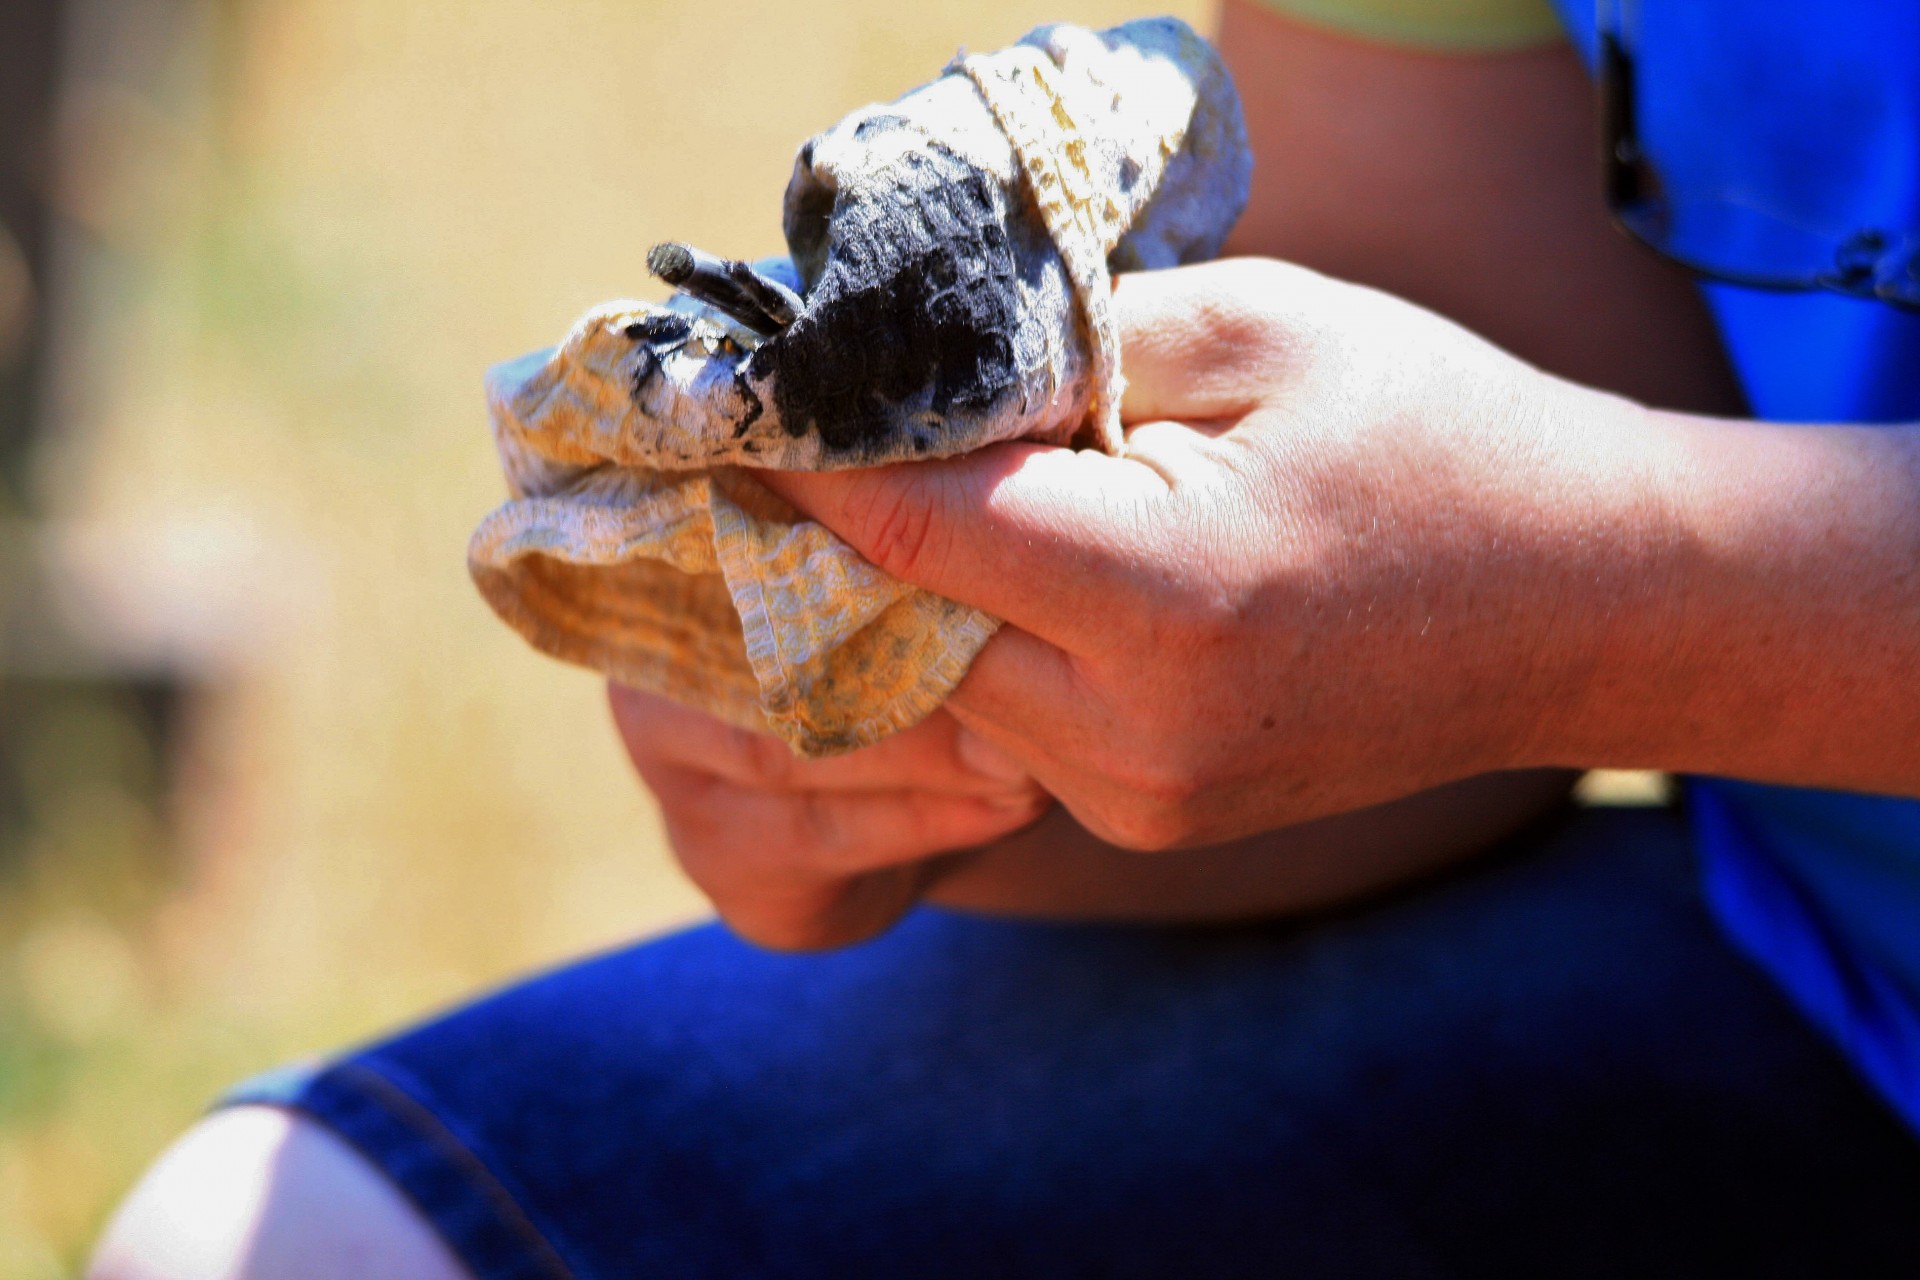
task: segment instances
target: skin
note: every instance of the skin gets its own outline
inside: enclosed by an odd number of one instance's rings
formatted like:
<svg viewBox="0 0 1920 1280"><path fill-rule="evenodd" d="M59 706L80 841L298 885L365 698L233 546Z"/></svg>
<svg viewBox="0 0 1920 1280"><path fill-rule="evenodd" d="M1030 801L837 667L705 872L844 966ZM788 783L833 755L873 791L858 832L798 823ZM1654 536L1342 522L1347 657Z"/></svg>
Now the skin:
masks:
<svg viewBox="0 0 1920 1280"><path fill-rule="evenodd" d="M1216 919L1318 909L1385 891L1469 860L1561 802L1573 772L1532 766L1607 764L1605 756L1528 759L1502 745L1530 672L1536 700L1571 686L1538 662L1525 614L1561 607L1559 587L1532 601L1517 559L1537 531L1533 494L1566 444L1588 450L1589 382L1674 408L1732 412L1739 397L1691 280L1612 230L1597 195L1591 87L1567 48L1467 59L1385 50L1229 3L1220 45L1236 72L1259 165L1232 249L1341 273L1463 319L1511 354L1399 301L1265 260L1120 279L1115 301L1128 377L1129 458L1006 447L950 464L772 481L883 567L1011 619L944 711L920 728L842 760L798 762L781 746L628 689L610 694L624 743L661 808L680 862L736 932L766 946L838 946L878 932L920 898L996 913L1154 920ZM1294 612L1340 608L1361 625L1313 634L1290 624ZM1618 581L1633 571L1605 541L1583 551ZM1389 779L1369 760L1417 760L1420 769ZM1629 427L1611 429L1628 470L1639 443ZM1479 666L1438 672L1443 642ZM1142 859L1136 851L1178 846L1181 860ZM1451 487L1395 484L1407 477L1451 477ZM1028 827L1056 796L1066 808Z"/></svg>
<svg viewBox="0 0 1920 1280"><path fill-rule="evenodd" d="M669 701L616 686L611 689L612 710L638 770L659 799L675 856L735 931L764 946L795 950L839 945L878 933L921 897L952 906L1010 915L1165 922L1232 919L1320 909L1380 891L1472 857L1563 801L1568 777L1558 770L1471 779L1361 813L1344 814L1190 852L1182 860L1150 859L1092 836L1037 786L1032 777L945 712L859 753L824 760L800 761L778 739L744 732Z"/></svg>
<svg viewBox="0 0 1920 1280"><path fill-rule="evenodd" d="M419 1213L356 1152L332 1132L291 1113L260 1107L239 1107L211 1114L157 1159L110 1224L88 1269L89 1276L128 1280L240 1280L251 1276L278 1280L344 1280L376 1276L426 1280L459 1280L470 1275Z"/></svg>
<svg viewBox="0 0 1920 1280"><path fill-rule="evenodd" d="M825 945L869 934L926 891L959 903L1050 914L1184 918L1319 906L1385 890L1475 856L1558 801L1565 776L1534 766L1653 765L1914 793L1916 600L1914 432L1811 431L1653 411L1737 412L1733 386L1689 283L1606 228L1595 184L1590 88L1567 50L1439 58L1365 45L1232 3L1221 24L1261 164L1234 251L1303 265L1243 261L1125 281L1120 290L1132 433L1126 460L1008 447L938 467L784 481L789 495L893 573L993 608L1010 620L940 716L857 757L807 763L642 696L615 690L616 717L689 871L743 934L779 946ZM309 1121L245 1110L210 1117L164 1156L115 1218L90 1273L99 1280L462 1274L382 1176ZM1130 850L1225 842L1148 858Z"/></svg>

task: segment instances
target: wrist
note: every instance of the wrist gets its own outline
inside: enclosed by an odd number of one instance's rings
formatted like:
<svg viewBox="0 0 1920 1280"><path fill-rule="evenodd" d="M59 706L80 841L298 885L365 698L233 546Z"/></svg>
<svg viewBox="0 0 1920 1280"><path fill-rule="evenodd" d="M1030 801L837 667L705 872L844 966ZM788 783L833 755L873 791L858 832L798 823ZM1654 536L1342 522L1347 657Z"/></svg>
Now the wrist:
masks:
<svg viewBox="0 0 1920 1280"><path fill-rule="evenodd" d="M1551 697L1534 705L1526 758L1576 767L1655 768L1854 789L1912 789L1898 762L1876 765L1851 747L1863 732L1910 742L1920 733L1920 704L1902 693L1920 656L1920 599L1911 567L1920 563L1920 454L1911 429L1791 426L1657 412L1601 396L1585 420L1587 461L1569 469L1584 519L1562 524L1557 588L1564 624L1553 638Z"/></svg>
<svg viewBox="0 0 1920 1280"><path fill-rule="evenodd" d="M1524 455L1533 463L1523 474L1531 499L1521 505L1511 536L1522 567L1511 576L1527 652L1514 660L1510 767L1617 768L1667 767L1648 756L1653 735L1675 708L1668 702L1681 682L1675 661L1695 620L1698 567L1690 551L1694 526L1703 520L1690 504L1696 460L1681 417L1658 412L1627 398L1555 380Z"/></svg>
<svg viewBox="0 0 1920 1280"><path fill-rule="evenodd" d="M1481 514L1477 567L1464 600L1477 624L1465 629L1466 664L1486 705L1494 709L1484 769L1631 767L1616 756L1612 737L1623 732L1623 712L1653 663L1673 650L1682 590L1675 579L1682 562L1672 544L1682 536L1667 490L1676 464L1665 455L1682 447L1663 417L1630 400L1537 374L1540 381L1512 399L1520 407L1488 455L1494 464L1483 468L1475 504Z"/></svg>

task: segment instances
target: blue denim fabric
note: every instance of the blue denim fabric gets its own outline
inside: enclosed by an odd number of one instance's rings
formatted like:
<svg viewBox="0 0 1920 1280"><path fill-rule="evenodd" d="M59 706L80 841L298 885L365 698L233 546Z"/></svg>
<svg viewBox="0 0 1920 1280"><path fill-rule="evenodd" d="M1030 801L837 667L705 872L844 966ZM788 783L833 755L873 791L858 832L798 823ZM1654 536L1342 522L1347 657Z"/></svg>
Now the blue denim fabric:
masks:
<svg viewBox="0 0 1920 1280"><path fill-rule="evenodd" d="M1206 1276L1364 1277L1913 1275L1920 1252L1920 1148L1765 980L1727 949L1704 914L1683 824L1671 813L1596 813L1570 818L1503 862L1408 896L1319 922L1206 929L1033 926L921 910L881 940L839 953L799 957L761 952L710 926L613 954L520 985L317 1070L270 1078L230 1098L298 1107L344 1135L402 1187L480 1278Z"/></svg>

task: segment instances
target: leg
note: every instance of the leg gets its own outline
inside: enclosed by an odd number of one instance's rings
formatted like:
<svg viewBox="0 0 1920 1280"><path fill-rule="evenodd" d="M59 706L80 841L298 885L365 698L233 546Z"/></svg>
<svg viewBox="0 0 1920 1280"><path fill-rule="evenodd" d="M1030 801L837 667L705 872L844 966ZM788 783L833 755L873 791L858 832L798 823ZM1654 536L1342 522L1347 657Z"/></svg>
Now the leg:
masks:
<svg viewBox="0 0 1920 1280"><path fill-rule="evenodd" d="M201 1122L163 1155L115 1216L88 1271L92 1280L201 1280L207 1278L275 1277L279 1280L362 1280L369 1276L405 1276L413 1280L472 1280L420 1213L377 1168L318 1122L291 1112L259 1106L223 1110Z"/></svg>
<svg viewBox="0 0 1920 1280"><path fill-rule="evenodd" d="M1022 926L923 912L875 943L826 956L767 955L702 929L554 973L269 1092L339 1132L396 1180L477 1276L1168 1276L1897 1275L1891 1260L1920 1256L1920 1148L1763 981L1719 943L1695 895L1683 829L1669 813L1587 813L1543 841L1537 853L1344 918L1220 930Z"/></svg>

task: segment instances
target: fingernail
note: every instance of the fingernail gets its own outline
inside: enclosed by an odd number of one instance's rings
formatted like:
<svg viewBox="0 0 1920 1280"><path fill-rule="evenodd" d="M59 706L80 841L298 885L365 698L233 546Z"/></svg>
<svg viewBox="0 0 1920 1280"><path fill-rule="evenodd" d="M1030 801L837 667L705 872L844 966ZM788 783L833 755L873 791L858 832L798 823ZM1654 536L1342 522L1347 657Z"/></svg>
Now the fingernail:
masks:
<svg viewBox="0 0 1920 1280"><path fill-rule="evenodd" d="M1005 752L967 729L962 728L957 731L955 742L956 755L968 767L984 777L1003 782L1023 782L1031 780L1027 770Z"/></svg>

